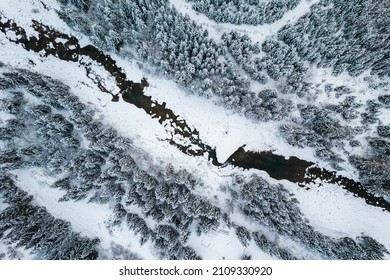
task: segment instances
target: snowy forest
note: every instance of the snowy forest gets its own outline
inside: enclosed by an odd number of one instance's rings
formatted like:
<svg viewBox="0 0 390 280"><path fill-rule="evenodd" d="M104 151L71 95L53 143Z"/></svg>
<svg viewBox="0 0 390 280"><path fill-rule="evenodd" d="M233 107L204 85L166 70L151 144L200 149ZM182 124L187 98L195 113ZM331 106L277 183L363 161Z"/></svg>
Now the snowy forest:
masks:
<svg viewBox="0 0 390 280"><path fill-rule="evenodd" d="M224 0L41 0L24 0L12 4L0 3L0 221L0 259L125 259L129 260L150 259L189 260L212 259L370 259L390 259L390 72L390 2L373 0ZM298 163L293 168L287 163L294 160Z"/></svg>

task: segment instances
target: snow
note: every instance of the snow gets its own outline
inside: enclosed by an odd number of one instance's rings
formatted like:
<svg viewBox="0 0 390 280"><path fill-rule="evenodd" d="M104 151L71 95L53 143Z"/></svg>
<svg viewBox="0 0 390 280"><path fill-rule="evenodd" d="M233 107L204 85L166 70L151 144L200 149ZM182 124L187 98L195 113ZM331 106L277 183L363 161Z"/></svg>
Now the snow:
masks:
<svg viewBox="0 0 390 280"><path fill-rule="evenodd" d="M0 42L6 50L6 54L2 58L3 62L17 67L35 71L59 80L70 86L73 93L76 93L80 100L87 104L96 110L96 116L104 123L113 127L118 130L120 134L133 139L135 148L141 151L148 151L144 157L136 157L137 164L147 170L152 166L161 166L162 170L169 163L174 163L176 171L183 168L190 170L198 170L198 176L209 179L209 183L204 187L205 193L216 193L215 188L219 185L218 181L224 181L225 180L222 176L221 180L216 176L217 170L213 165L204 158L194 157L187 157L183 162L183 153L164 140L170 138L170 134L165 129L156 119L153 119L142 110L122 101L120 102L111 102L111 96L100 91L85 75L85 71L75 63L63 61L57 59L51 56L43 58L36 53L26 51L20 46L11 43L0 34ZM113 55L112 57L117 60L118 66L124 70L130 79L137 81L146 75L140 70L135 62L126 62ZM102 67L100 69L94 67L95 73L104 78L107 74ZM156 90L169 92L172 89L163 85ZM36 65L32 65L27 62L30 58ZM168 81L168 85L173 84Z"/></svg>
<svg viewBox="0 0 390 280"><path fill-rule="evenodd" d="M266 236L270 240L275 240L279 247L285 249L290 252L296 257L300 259L320 259L323 257L318 253L310 250L305 246L293 240L289 237L284 235L276 235L273 231L266 227L260 224L254 222L247 217L241 213L236 212L229 215L232 222L244 227L249 230L253 232L260 232ZM258 247L252 239L249 245L246 249L246 252L255 252L259 250Z"/></svg>
<svg viewBox="0 0 390 280"><path fill-rule="evenodd" d="M10 205L6 203L5 203L2 197L0 195L0 211L2 211Z"/></svg>
<svg viewBox="0 0 390 280"><path fill-rule="evenodd" d="M9 120L10 120L15 118L14 115L11 114L3 111L0 111L0 126L5 123Z"/></svg>
<svg viewBox="0 0 390 280"><path fill-rule="evenodd" d="M46 25L51 26L56 26L56 30L69 34L75 33L69 28L67 24L58 17L56 10L60 10L60 6L56 0L47 0L43 1L35 0L29 0L7 1L2 0L0 4L0 11L3 15L5 17L13 20L19 24L19 26L23 26L28 34L36 36L37 32L31 27L32 23L32 18ZM41 2L44 2L48 9L47 11Z"/></svg>
<svg viewBox="0 0 390 280"><path fill-rule="evenodd" d="M16 176L17 186L34 197L34 201L39 205L44 207L56 218L62 219L70 222L74 231L79 232L83 235L92 238L98 237L101 241L102 248L110 248L111 243L119 244L133 252L138 254L145 259L155 259L156 257L151 253L150 244L139 245L138 239L133 232L127 229L116 230L110 231L106 226L107 221L114 214L107 204L102 205L93 203L88 203L84 200L75 202L71 201L61 202L57 201L65 194L65 191L55 189L50 187L50 184L54 183L57 178L53 178L46 175L43 169L36 168L28 168L24 169L14 170L11 173Z"/></svg>
<svg viewBox="0 0 390 280"><path fill-rule="evenodd" d="M219 162L225 162L229 156L241 146L246 144L246 149L256 151L270 150L285 157L296 156L302 159L318 163L324 167L329 167L327 163L319 161L315 157L312 148L300 148L290 147L280 136L278 132L279 122L256 123L221 107L215 106L213 100L187 94L173 82L157 77L145 75L135 62L127 62L112 54L112 56L126 73L130 79L137 81L146 76L151 86L146 89L145 93L161 103L166 102L168 107L183 118L191 126L199 131L202 141L216 148ZM61 80L71 86L72 90L85 102L92 104L99 110L101 118L108 124L113 126L125 135L134 138L137 146L147 151L154 151L154 162L167 161L181 162L182 154L168 144L161 140L169 138L169 133L157 121L152 119L144 112L124 102L115 103L110 102L111 96L100 92L85 75L84 71L74 63L61 61L52 57L42 58L37 54L24 51L21 56L21 47L15 45L0 37L1 42L7 49L7 55L2 58L5 62L42 73ZM327 69L313 69L312 81L316 82L321 77L326 77L327 81L336 84L361 85L361 92L366 90L364 81L346 76L332 77ZM65 24L54 14L52 9L48 11L42 8L39 13L46 22L55 26L64 26ZM108 88L115 88L112 78L107 79L108 74L94 63L93 69L96 74L104 78ZM298 12L309 8L313 3L303 1L292 11L288 12L280 21L286 22L288 14L294 12L295 17L300 16ZM192 158L190 163L180 163L180 167L195 168L205 160ZM23 12L28 12L28 0L23 0L24 5L15 6L8 6L6 11L10 13L23 7ZM323 96L318 98L316 102L320 104L325 101L331 102L328 96ZM29 21L17 12L14 17L24 23ZM178 0L172 1L175 5L188 6L184 1ZM30 59L36 63L35 67L25 62ZM54 1L48 1L47 5L57 7ZM211 168L207 163L205 169ZM352 173L352 168L348 171Z"/></svg>
<svg viewBox="0 0 390 280"><path fill-rule="evenodd" d="M309 191L304 188L297 188L296 185L289 182L284 182L283 185L287 187L293 193L299 202L299 207L312 226L318 231L326 235L338 238L348 236L354 238L363 234L371 237L384 244L388 250L390 246L389 231L390 233L390 213L383 210L383 209L366 204L364 199L356 197L339 186L323 182L322 186L313 186Z"/></svg>
<svg viewBox="0 0 390 280"><path fill-rule="evenodd" d="M216 147L218 160L223 163L235 151L241 146L246 145L246 149L256 151L272 150L276 154L284 155L285 157L296 156L309 161L316 161L312 149L308 148L303 149L287 146L286 142L278 135L278 128L280 123L275 121L263 122L257 122L247 119L243 116L232 112L219 106L216 106L212 99L206 99L202 97L187 94L174 83L157 77L149 76L148 80L151 86L145 90L145 94L150 96L159 102L166 102L168 108L171 108L174 112L182 117L190 125L196 128L199 132L201 139L212 147Z"/></svg>
<svg viewBox="0 0 390 280"><path fill-rule="evenodd" d="M388 86L383 89L382 88L376 89L370 88L369 83L365 80L368 78L375 79L373 80L379 83L380 79L374 76L370 75L368 70L355 77L351 76L345 71L340 74L336 76L332 74L332 69L326 68L320 68L313 66L311 66L308 72L307 80L315 85L321 85L322 89L324 89L324 86L328 84L334 88L342 86L346 86L353 91L351 94L344 95L337 97L333 94L327 94L324 90L317 92L315 100L311 100L311 102L316 102L315 104L321 105L328 104L337 104L343 99L347 96L356 96L356 102L359 103L364 104L370 99L377 99L380 93L390 90L390 87Z"/></svg>
<svg viewBox="0 0 390 280"><path fill-rule="evenodd" d="M297 7L285 13L282 18L273 23L256 26L250 25L237 25L226 23L218 23L209 19L206 15L199 13L192 9L192 5L185 0L169 0L172 6L173 6L181 13L187 15L198 24L208 30L209 36L217 42L221 42L221 37L224 32L236 31L248 35L253 43L261 43L269 36L275 35L280 28L287 24L293 24L301 17L310 11L310 7L320 1L318 0L301 0Z"/></svg>
<svg viewBox="0 0 390 280"><path fill-rule="evenodd" d="M183 154L164 140L171 137L165 128L143 111L125 102L111 102L111 96L103 93L85 76L85 70L74 63L61 61L53 57L42 58L37 54L23 50L21 46L10 43L1 32L0 41L2 52L1 60L13 66L35 71L60 80L70 86L71 90L85 103L94 108L102 122L115 128L123 135L133 140L134 150L138 149L141 156L135 158L137 165L146 170L158 167L162 170L170 163L174 165L175 170L184 169L196 172L196 176L202 179L204 186L199 185L195 192L220 205L224 204L224 196L219 186L230 182L232 175L236 173L248 176L256 171L243 171L229 167L220 169L208 162L206 157L190 157ZM315 158L311 148L302 149L288 146L278 133L279 122L258 123L216 105L212 99L187 94L175 83L159 77L144 73L134 61L129 62L111 54L130 79L138 82L145 76L150 84L144 93L160 103L164 103L191 126L199 131L202 141L216 148L218 159L222 163L236 150L245 144L247 150L260 151L270 150L285 157L296 156L304 160L316 162L321 166L328 167L326 163ZM327 184L320 188L314 187L307 191L288 181L281 181L289 190L294 193L300 203L299 207L314 228L322 233L336 237L348 236L355 237L364 233L376 239L390 249L390 214L380 209L366 204L363 199L357 198L348 193L340 187ZM38 169L25 169L12 172L18 177L18 186L33 195L37 203L47 208L55 217L70 221L74 230L90 237L100 237L103 248L109 248L112 241L147 259L156 258L147 242L140 248L137 236L127 229L118 229L110 232L104 224L110 219L112 212L107 205L100 205L83 201L73 202L57 202L65 192L48 187L55 178L47 177L43 171ZM302 0L295 9L286 13L282 19L270 25L254 26L238 26L216 23L193 11L188 3L182 0L169 0L181 13L185 13L209 30L209 35L218 41L223 32L235 30L248 34L253 42L261 42L268 36L275 34L284 24L293 22L306 13L316 1L309 2ZM260 251L253 242L245 250L232 230L226 234L217 230L201 236L191 235L188 243L205 259L236 259L246 252L257 259L267 259L272 258ZM54 9L60 8L55 0L45 1L50 10L45 10L38 0L21 0L8 3L0 2L0 9L5 16L12 18L30 34L34 34L29 16L33 8L39 10L34 15L37 19L63 32L81 37L58 18ZM361 103L368 98L376 98L378 93L370 91L362 76L354 78L344 74L334 77L325 69L312 69L311 82L322 83L322 79L335 85L347 85L359 92L367 92L358 96ZM318 97L315 104L324 104L338 101L323 94ZM92 65L96 74L102 77L107 77L107 73L100 66ZM383 111L381 117L384 123L390 123L390 115ZM280 183L259 170L260 175L271 182ZM352 168L345 170L344 175L355 178ZM11 117L1 112L0 119L4 121ZM34 66L28 63L29 59L35 62ZM114 87L112 80L107 86ZM132 212L137 213L137 209L130 208ZM88 43L88 39L84 38L83 44ZM0 204L1 210L6 204Z"/></svg>
<svg viewBox="0 0 390 280"><path fill-rule="evenodd" d="M26 249L19 247L18 247L13 243L9 244L0 239L0 261L3 260L16 260L14 259L22 260L20 259L27 260L31 260L35 258L35 256L32 252L32 249ZM6 236L7 232L6 230L5 234ZM2 254L4 254L4 257L2 257Z"/></svg>
<svg viewBox="0 0 390 280"><path fill-rule="evenodd" d="M370 74L368 70L353 78L345 71L336 76L332 74L332 70L328 68L320 68L313 66L308 71L307 81L317 85L315 92L310 93L306 99L300 99L300 102L321 107L332 104L337 105L341 102L348 96L354 96L356 103L362 106L356 110L359 114L365 112L367 100L376 100L382 94L390 91L390 86L388 85L381 87L375 89L369 86L370 83L379 83L384 81L379 78ZM376 135L377 123L373 124L365 124L363 133L359 135L355 135L355 139L359 141L363 145L356 147L351 147L347 144L345 149L352 154L360 156L366 156L367 152L367 137ZM344 94L339 97L336 96L334 92L328 93L324 90L325 85L331 85L332 89L339 87L345 86L353 91L349 94ZM337 117L341 125L357 128L362 127L361 117L351 120L345 120L335 114L333 117ZM353 167L351 167L346 157L344 157L345 161L339 165L346 170L341 173L345 176L356 179L358 178ZM378 114L378 118L383 125L390 124L390 115L388 109L382 108ZM371 82L367 81L372 80Z"/></svg>
<svg viewBox="0 0 390 280"><path fill-rule="evenodd" d="M233 229L228 230L218 229L212 229L206 234L202 234L199 236L195 234L195 229L190 236L188 241L188 245L196 250L197 253L200 254L203 259L212 260L219 260L223 259L230 260L235 260L239 259L244 255L250 255L253 259L262 260L273 259L271 256L265 253L258 249L257 245L252 241L247 248L243 247L236 235Z"/></svg>
<svg viewBox="0 0 390 280"><path fill-rule="evenodd" d="M15 116L2 110L0 110L0 127L2 127L7 121L15 118ZM3 149L5 149L5 145L4 141L0 141L0 152ZM0 91L0 100L6 97L6 95L4 91ZM1 201L0 203L0 208L1 206Z"/></svg>
<svg viewBox="0 0 390 280"><path fill-rule="evenodd" d="M235 150L245 144L248 150L258 151L271 150L276 154L284 155L285 157L296 156L308 161L319 162L314 156L311 148L300 149L288 146L278 133L279 122L256 123L244 117L216 105L213 100L187 94L173 82L159 77L147 75L141 70L135 61L128 62L112 54L118 65L122 68L129 78L138 82L143 76L147 77L151 87L146 88L145 93L160 103L166 102L167 108L171 109L191 126L200 132L200 137L204 143L216 148L218 160L223 163ZM76 63L61 61L53 57L41 58L38 54L22 51L21 47L15 45L0 37L0 43L7 47L7 54L2 60L7 63L39 72L60 80L67 84L85 103L89 103L98 110L98 114L104 122L112 126L126 136L133 138L136 146L145 151L153 151L153 164L159 165L163 162L173 162L178 169L198 170L199 176L210 182L207 186L215 186L219 180L215 174L219 173L217 168L206 162L204 158L187 157L187 160L183 161L183 154L162 139L169 139L169 134L156 120L151 118L143 111L123 102L113 103L110 95L102 93L85 75L84 71ZM95 72L102 77L106 77L107 73L101 68L94 67ZM52 14L44 15L47 11L42 9L42 16L50 18L49 22L60 24L56 19L51 19ZM30 59L36 63L35 67L25 62Z"/></svg>

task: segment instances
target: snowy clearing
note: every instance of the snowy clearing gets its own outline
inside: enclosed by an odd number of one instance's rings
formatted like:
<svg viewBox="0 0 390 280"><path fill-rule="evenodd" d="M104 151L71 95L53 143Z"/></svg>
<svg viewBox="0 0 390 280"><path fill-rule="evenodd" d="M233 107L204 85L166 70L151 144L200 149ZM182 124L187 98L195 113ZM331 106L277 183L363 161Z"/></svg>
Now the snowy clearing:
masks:
<svg viewBox="0 0 390 280"><path fill-rule="evenodd" d="M106 223L113 214L111 209L106 205L100 205L93 203L88 203L85 201L72 202L74 201L61 202L57 201L66 193L63 191L51 188L50 184L54 182L56 178L51 178L46 175L43 170L32 168L33 169L12 170L12 174L16 176L18 187L32 195L37 204L44 207L56 218L62 219L71 223L72 227L75 231L92 238L98 237L101 241L102 248L110 248L111 243L118 244L131 251L138 254L145 259L155 259L156 257L151 253L150 244L139 245L137 237L130 230L126 229L110 231L106 228Z"/></svg>
<svg viewBox="0 0 390 280"><path fill-rule="evenodd" d="M237 25L226 23L218 23L210 19L205 15L199 13L192 9L192 5L185 0L169 0L172 6L176 8L183 15L187 14L190 18L208 30L209 36L217 42L221 42L221 37L224 32L236 31L248 35L253 43L261 43L269 36L275 35L280 28L287 24L292 24L301 17L310 11L310 7L320 1L318 0L301 0L297 7L285 13L281 19L271 24L266 24L258 26L248 25Z"/></svg>

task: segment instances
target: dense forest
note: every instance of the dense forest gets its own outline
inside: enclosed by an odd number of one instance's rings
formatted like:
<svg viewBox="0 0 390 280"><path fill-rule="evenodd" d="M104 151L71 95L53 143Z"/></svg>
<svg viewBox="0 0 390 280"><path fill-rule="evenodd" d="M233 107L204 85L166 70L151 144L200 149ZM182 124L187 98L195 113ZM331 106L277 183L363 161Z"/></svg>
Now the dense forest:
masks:
<svg viewBox="0 0 390 280"><path fill-rule="evenodd" d="M280 135L291 145L301 147L313 147L318 158L328 162L337 170L343 169L343 163L350 163L359 171L360 177L370 191L390 200L388 165L381 162L389 161L388 123L383 123L377 114L388 109L386 92L390 86L388 79L390 75L389 17L390 7L387 2L357 0L350 2L331 0L320 1L312 6L310 12L292 24L285 25L275 36L271 36L261 43L253 43L247 35L234 31L222 34L222 42L218 43L208 36L208 32L186 15L178 13L175 7L164 1L71 1L61 0L64 9L60 11L61 17L72 26L91 37L94 43L103 49L117 52L124 57L140 59L150 71L176 81L188 91L209 98L216 98L218 103L257 121L280 120ZM332 69L332 75L336 77L344 72L352 76L364 74L371 96L363 100L359 97L365 93L348 85L333 85L329 83L312 83L309 73L322 69ZM229 22L229 11L237 5L246 11L246 4L261 11L264 4L271 5L274 1L207 1L196 1L198 5L220 7L227 5L230 9L221 8L216 10L226 11L221 21ZM282 11L294 8L296 2L277 1L276 7L284 7ZM312 102L324 94L330 96L335 101ZM253 82L264 84L259 91L250 90ZM264 17L272 17L266 21L272 22L273 15L267 12ZM368 147L362 157L361 150L364 145Z"/></svg>
<svg viewBox="0 0 390 280"><path fill-rule="evenodd" d="M34 198L18 188L13 171L25 168L38 168L51 177L57 178L51 187L66 192L57 202L87 200L91 203L108 204L113 207L113 214L107 226L111 228L126 226L138 236L141 245L151 240L160 258L175 259L200 259L195 250L185 244L191 234L201 235L217 228L222 224L234 228L238 238L244 247L252 238L261 249L278 258L287 259L306 258L278 244L278 235L304 245L320 254L323 258L338 259L380 259L387 250L376 241L365 235L355 240L343 238L338 240L316 232L305 220L297 206L298 202L281 184L273 185L255 175L247 181L237 176L230 186L223 187L229 198L230 211L222 209L207 198L194 192L201 179L184 170L176 170L169 164L166 169L143 170L138 167L134 159L139 151L133 148L131 138L120 136L118 132L94 119L94 113L82 103L70 92L68 87L56 80L24 70L3 70L0 82L2 94L0 109L13 116L1 125L1 143L6 144L0 159L1 179L1 198L8 206L0 211L0 227L3 240L11 243L17 241L18 247L31 248L38 258L51 259L79 259L104 257L118 251L120 247L105 248L99 247L99 239L90 240L71 230L69 223L54 218L43 207L34 206ZM244 223L229 217L236 211L242 214ZM244 224L253 221L257 224L255 231L246 229ZM124 257L139 258L135 255L121 249ZM152 218L154 227L144 221L148 218ZM131 212L132 206L139 208L140 212Z"/></svg>
<svg viewBox="0 0 390 280"><path fill-rule="evenodd" d="M147 251L156 259L202 259L201 251L193 244L223 230L233 234L229 237L248 252L259 251L278 259L386 259L389 248L363 231L352 237L345 234L339 237L322 232L306 218L287 181L275 181L261 172L244 172L238 167L215 176L230 177L222 184L206 181L197 171L154 160L153 152L133 144L138 132L126 135L106 123L94 106L81 100L75 90L63 82L35 71L0 62L0 259L143 259L134 247ZM269 124L287 147L311 152L317 163L338 172L352 172L367 191L390 202L390 124L387 116L390 108L390 2L371 0L321 0L312 4L309 13L286 24L274 34L261 41L244 29L233 28L242 25L262 26L273 24L304 1L268 0L188 0L193 9L218 24L232 24L231 29L220 29L220 41L209 35L208 27L179 12L169 0L56 0L60 8L55 12L78 36L83 35L99 50L125 61L135 61L142 71L151 76L173 81L180 87L183 95L197 96L231 114L246 118L255 124ZM39 172L49 178L47 188L62 194L56 203L83 203L107 207L109 215L103 226L107 232L126 231L134 236L133 247L127 248L118 242L106 243L99 234L86 234L73 227L72 222L57 217L23 186L18 175L23 170ZM16 41L4 30L0 30L8 43ZM219 191L218 196L205 192L207 188ZM244 253L241 259L252 259L251 253ZM43 61L48 57L38 53Z"/></svg>
<svg viewBox="0 0 390 280"><path fill-rule="evenodd" d="M299 4L299 0L288 1L284 0L271 0L267 1L261 0L230 0L226 1L214 0L190 0L194 3L192 7L196 11L204 14L211 19L217 22L229 23L239 25L243 24L254 25L270 24L282 18L283 15L288 11L293 9Z"/></svg>

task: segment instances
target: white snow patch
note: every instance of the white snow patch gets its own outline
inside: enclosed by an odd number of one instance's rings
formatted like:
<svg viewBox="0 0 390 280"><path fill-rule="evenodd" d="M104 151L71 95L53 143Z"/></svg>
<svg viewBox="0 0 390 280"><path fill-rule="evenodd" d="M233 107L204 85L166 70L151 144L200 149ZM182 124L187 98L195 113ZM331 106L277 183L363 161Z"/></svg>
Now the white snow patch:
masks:
<svg viewBox="0 0 390 280"><path fill-rule="evenodd" d="M106 224L113 214L112 210L105 204L88 203L83 200L75 202L71 201L61 202L57 201L65 194L65 191L55 189L50 187L50 184L54 183L55 179L46 175L42 169L36 168L13 170L11 173L16 176L16 180L18 187L32 195L37 204L44 207L56 218L62 219L70 222L75 231L92 238L98 237L101 241L102 248L110 248L111 243L119 244L133 252L139 254L142 258L149 259L153 259L157 258L151 252L150 247L145 244L141 247L137 237L128 229L115 230L111 231L107 229Z"/></svg>
<svg viewBox="0 0 390 280"><path fill-rule="evenodd" d="M0 195L0 211L2 211L9 206L9 204L4 202L4 200Z"/></svg>
<svg viewBox="0 0 390 280"><path fill-rule="evenodd" d="M368 70L353 78L345 71L336 76L332 74L332 69L328 68L320 68L313 66L308 71L307 81L312 83L316 86L306 99L302 98L298 101L302 103L306 102L309 105L314 105L322 108L327 105L339 105L347 96L351 96L355 97L355 102L361 106L355 109L359 117L351 120L345 120L335 113L333 117L340 121L340 125L356 128L362 127L362 119L360 114L366 112L367 104L367 100L377 100L380 95L385 94L390 91L389 78L379 78L370 74ZM355 135L355 139L359 141L362 145L357 147L351 147L345 144L345 149L352 154L359 156L367 156L367 138L377 135L377 123L372 124L363 124L364 131L360 135ZM378 114L378 118L381 124L386 125L390 124L390 116L388 108L382 108ZM354 174L355 170L350 165L348 159L345 162L340 164L346 171L345 175ZM338 98L333 90L338 87L347 87L352 93L340 95ZM377 88L370 87L370 84L379 84L381 83L388 84ZM325 85L330 85L332 89L329 93L325 91ZM353 178L357 179L357 176Z"/></svg>
<svg viewBox="0 0 390 280"><path fill-rule="evenodd" d="M223 106L216 106L212 99L206 99L203 97L187 94L173 82L157 77L151 76L147 78L151 86L145 89L145 94L151 96L160 103L166 102L168 108L172 109L177 115L186 120L187 124L197 129L203 142L211 146L216 147L218 160L223 163L234 151L245 144L247 150L260 151L265 151L272 150L275 154L279 154L287 157L296 156L302 159L314 162L318 162L313 153L312 148L298 148L289 146L280 136L278 130L280 123L276 121L262 122L256 122L222 107Z"/></svg>
<svg viewBox="0 0 390 280"><path fill-rule="evenodd" d="M230 260L235 260L239 259L244 255L250 255L254 259L260 260L263 259L273 259L272 257L262 251L255 245L253 240L247 248L243 247L238 239L233 229L219 229L211 230L206 234L196 235L195 230L191 231L193 232L190 236L187 245L195 249L195 250L203 259L212 260L219 260L223 259Z"/></svg>
<svg viewBox="0 0 390 280"><path fill-rule="evenodd" d="M169 135L161 125L141 110L125 102L112 103L110 95L101 93L97 88L85 75L85 71L75 63L61 61L53 57L42 58L38 54L25 51L22 47L11 43L0 33L0 43L2 50L2 61L13 66L35 71L58 79L71 87L72 92L76 93L82 101L98 110L97 116L126 136L133 139L135 147L151 155L146 159L151 165L164 167L167 163L172 163L178 169L196 170L196 174L207 183L196 191L207 197L221 196L219 185L230 180L232 173L237 171L230 167L222 169L216 168L204 158L186 156L164 141ZM278 135L278 122L256 123L215 105L212 100L186 94L173 82L147 75L150 86L145 93L161 103L166 102L168 107L198 130L203 141L217 149L219 161L223 162L233 152L239 147L245 144L247 149L260 151L269 150L286 157L294 156L317 163L311 148L300 149L290 147ZM390 222L388 213L374 207L366 205L364 201L347 193L339 187L325 186L318 189L304 190L289 182L282 181L299 199L301 210L317 230L333 236L356 236L364 233L376 239L390 248L390 242L388 235ZM138 238L126 230L108 231L104 224L113 212L107 206L83 202L57 202L64 192L49 187L52 178L47 178L41 170L17 170L13 173L18 176L20 187L34 195L37 202L48 209L54 216L70 221L75 229L93 237L100 237L104 246L108 248L111 242L119 243L144 258L155 259L146 243L139 251ZM317 2L301 1L298 7L288 13L280 20L268 26L235 26L227 24L218 24L194 12L187 3L181 0L170 0L181 13L188 13L190 17L209 29L209 34L218 39L224 31L237 30L249 35L253 42L260 42L266 37L273 34L282 26L297 19L309 11L310 6ZM205 259L239 258L244 250L232 231L227 235L219 231L198 237L191 234L189 242ZM10 3L0 2L0 9L6 16L12 18L29 33L34 31L27 28L31 23L31 8L37 8L42 22L66 33L74 33L58 17L53 9L46 11L38 1L22 0ZM145 75L134 62L129 62L112 55L131 80L138 81ZM253 258L264 259L271 258L254 247L252 254ZM53 0L45 2L50 8L58 8L58 4ZM104 77L105 71L97 67L96 71ZM355 83L355 80L342 80L348 84ZM35 62L35 67L28 63L29 58ZM136 158L140 163L146 160ZM251 174L251 170L241 174ZM312 77L321 77L320 73ZM265 172L258 172L266 177Z"/></svg>
<svg viewBox="0 0 390 280"><path fill-rule="evenodd" d="M0 126L6 123L8 120L15 119L15 116L12 114L2 111L0 111Z"/></svg>
<svg viewBox="0 0 390 280"><path fill-rule="evenodd" d="M47 0L43 1L47 8L44 7L40 0L19 0L17 1L0 1L0 11L6 18L14 20L18 25L23 27L26 30L27 34L36 36L38 33L31 27L33 18L37 21L49 26L55 26L57 30L69 34L75 33L66 23L59 18L56 11L61 9L59 3L55 0Z"/></svg>
<svg viewBox="0 0 390 280"><path fill-rule="evenodd" d="M152 151L154 164L159 165L163 162L173 162L179 168L184 168L190 170L198 170L199 175L210 182L209 186L215 186L218 170L203 158L186 156L186 160L183 160L183 154L164 140L170 136L156 119L152 119L142 110L122 101L117 103L111 102L111 96L103 93L85 76L85 71L75 63L62 61L52 56L41 58L37 53L24 51L22 47L9 42L0 35L0 41L6 51L3 61L9 64L35 71L58 79L69 85L82 101L91 105L97 109L103 121L112 126L126 136L133 138L136 146L145 151ZM151 95L153 100L166 103L169 108L186 120L188 124L199 131L203 142L217 149L219 161L223 162L239 147L246 144L248 149L258 151L271 150L278 154L286 156L296 156L306 160L317 162L311 148L300 149L290 147L278 134L279 122L256 123L221 107L215 105L213 101L197 96L185 94L174 82L144 74L135 62L128 62L112 54L118 65L126 72L129 79L138 81L146 75L151 86L146 89L145 94ZM95 73L105 78L107 72L102 68L94 67ZM62 23L52 18L55 28ZM29 58L37 64L33 66L27 62Z"/></svg>
<svg viewBox="0 0 390 280"><path fill-rule="evenodd" d="M209 19L206 15L199 13L192 9L191 4L184 0L169 0L172 6L174 6L181 14L188 14L188 16L198 24L208 30L209 36L217 42L221 42L221 37L224 32L237 31L249 36L253 43L262 43L268 36L275 35L277 31L287 24L293 24L301 17L310 11L310 7L320 1L318 0L301 0L297 7L285 13L281 19L274 22L274 23L255 26L251 25L237 25L226 23L218 23Z"/></svg>
<svg viewBox="0 0 390 280"><path fill-rule="evenodd" d="M32 253L32 249L25 249L21 247L16 247L16 243L9 244L0 239L0 261L3 260L33 260L36 256ZM3 253L5 257L1 258L1 256ZM7 235L7 231L3 234Z"/></svg>
<svg viewBox="0 0 390 280"><path fill-rule="evenodd" d="M356 197L339 186L332 184L325 183L320 187L313 186L308 191L304 188L299 188L294 184L286 181L282 184L287 187L290 191L294 193L299 202L299 207L312 226L321 233L338 238L348 236L354 238L363 234L370 236L385 245L388 250L390 250L390 240L389 236L390 228L390 213L378 207L371 206L365 203L364 199Z"/></svg>

